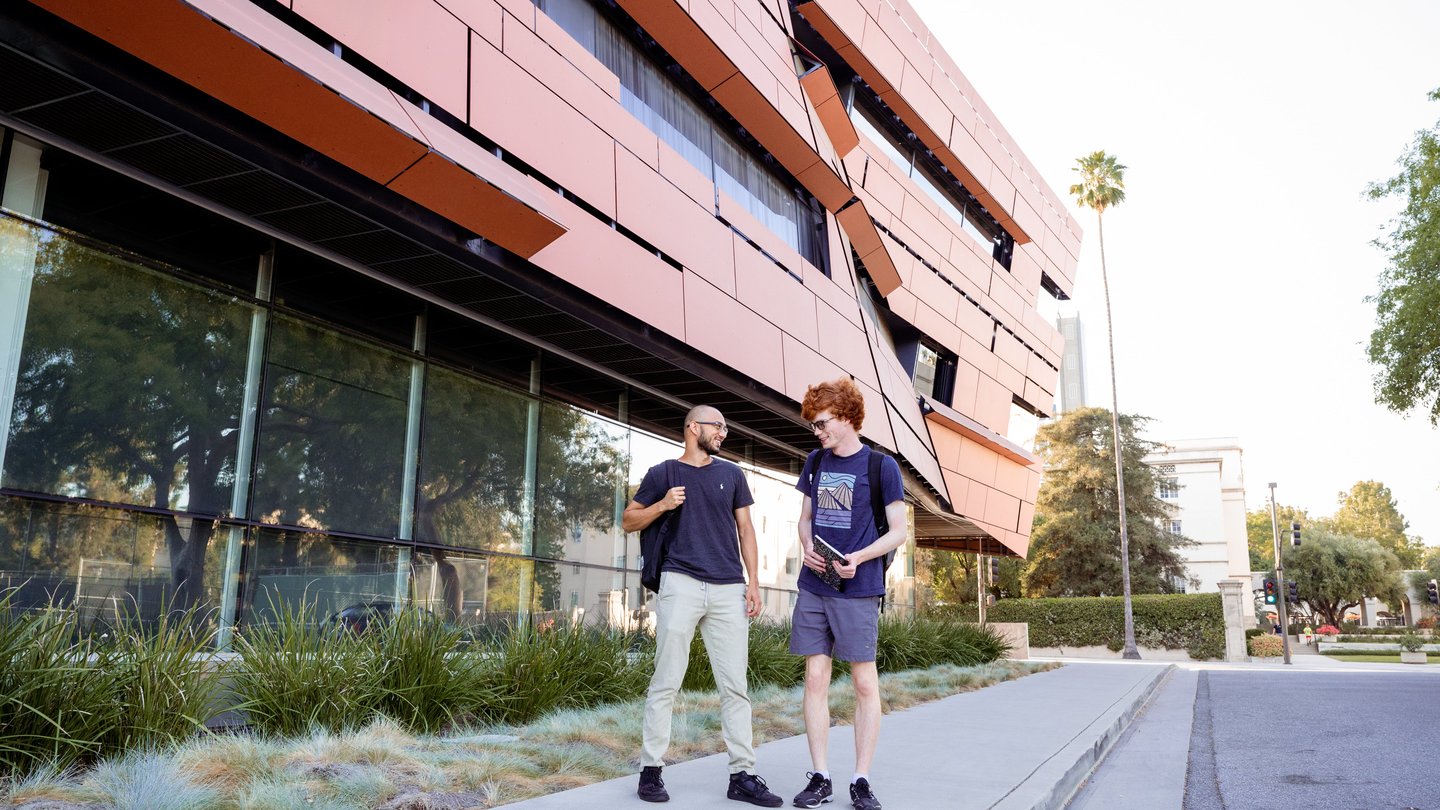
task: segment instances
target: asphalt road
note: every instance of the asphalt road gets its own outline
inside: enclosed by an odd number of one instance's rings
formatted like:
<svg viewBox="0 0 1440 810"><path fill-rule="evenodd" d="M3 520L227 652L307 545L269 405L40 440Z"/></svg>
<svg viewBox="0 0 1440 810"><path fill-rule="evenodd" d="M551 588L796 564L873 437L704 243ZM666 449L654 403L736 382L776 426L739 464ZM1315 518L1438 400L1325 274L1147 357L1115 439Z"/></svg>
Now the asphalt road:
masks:
<svg viewBox="0 0 1440 810"><path fill-rule="evenodd" d="M1440 810L1440 679L1435 672L1373 669L1364 671L1245 669L1181 669L1172 675L1068 807L1072 810L1111 808L1182 808L1186 810Z"/></svg>

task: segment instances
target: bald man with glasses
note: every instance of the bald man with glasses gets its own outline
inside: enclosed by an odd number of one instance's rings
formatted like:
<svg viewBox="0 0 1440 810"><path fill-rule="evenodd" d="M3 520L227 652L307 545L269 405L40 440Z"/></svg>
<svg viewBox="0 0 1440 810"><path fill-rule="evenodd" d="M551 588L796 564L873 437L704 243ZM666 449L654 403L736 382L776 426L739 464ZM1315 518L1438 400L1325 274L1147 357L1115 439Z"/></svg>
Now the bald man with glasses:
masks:
<svg viewBox="0 0 1440 810"><path fill-rule="evenodd" d="M685 677L693 635L700 629L721 698L722 731L729 755L728 798L766 807L780 807L784 800L768 790L763 779L754 774L755 756L746 675L748 656L748 618L758 617L762 606L758 584L758 550L749 508L755 502L740 467L716 456L729 431L722 414L711 406L691 408L684 421L685 450L678 460L668 460L649 469L621 519L625 532L641 531L668 512L677 510L662 565L657 605L655 669L646 699L638 796L647 802L668 802L661 774L670 740L674 698Z"/></svg>

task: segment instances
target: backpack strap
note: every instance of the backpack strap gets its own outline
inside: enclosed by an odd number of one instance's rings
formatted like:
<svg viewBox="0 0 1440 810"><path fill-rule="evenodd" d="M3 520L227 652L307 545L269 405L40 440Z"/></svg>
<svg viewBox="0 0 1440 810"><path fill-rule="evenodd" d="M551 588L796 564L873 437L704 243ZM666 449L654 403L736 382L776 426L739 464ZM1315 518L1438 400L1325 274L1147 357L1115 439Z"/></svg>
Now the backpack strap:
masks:
<svg viewBox="0 0 1440 810"><path fill-rule="evenodd" d="M888 532L888 520L886 515L883 491L881 484L883 465L886 455L871 448L868 469L872 509L878 537Z"/></svg>

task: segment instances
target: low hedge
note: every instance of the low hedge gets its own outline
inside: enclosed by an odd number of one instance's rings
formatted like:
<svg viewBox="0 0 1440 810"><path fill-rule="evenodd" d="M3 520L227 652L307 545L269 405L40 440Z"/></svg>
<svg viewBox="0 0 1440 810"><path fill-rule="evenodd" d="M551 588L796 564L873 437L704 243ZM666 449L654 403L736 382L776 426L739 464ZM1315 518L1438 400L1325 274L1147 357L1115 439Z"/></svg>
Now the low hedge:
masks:
<svg viewBox="0 0 1440 810"><path fill-rule="evenodd" d="M1064 598L1004 599L987 609L987 619L996 622L1021 622L1029 625L1029 642L1032 647L1070 647L1103 646L1116 651L1123 648L1123 597L1068 597ZM1224 657L1224 620L1221 596L1217 593L1196 594L1155 594L1137 595L1131 598L1137 646L1168 649L1185 649L1193 659L1216 659ZM931 609L967 621L975 620L975 606L971 604Z"/></svg>

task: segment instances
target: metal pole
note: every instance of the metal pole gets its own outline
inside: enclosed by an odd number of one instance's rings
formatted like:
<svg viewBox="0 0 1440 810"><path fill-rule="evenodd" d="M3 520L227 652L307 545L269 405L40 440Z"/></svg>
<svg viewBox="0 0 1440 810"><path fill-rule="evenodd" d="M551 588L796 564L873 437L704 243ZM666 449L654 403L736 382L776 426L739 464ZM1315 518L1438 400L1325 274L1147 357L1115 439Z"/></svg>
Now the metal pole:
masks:
<svg viewBox="0 0 1440 810"><path fill-rule="evenodd" d="M1287 666L1292 663L1289 642L1289 627L1286 603L1288 592L1284 577L1282 550L1278 530L1278 521L1275 494L1276 483L1272 482L1268 484L1270 491L1270 502L1272 517L1272 531L1276 568L1276 598L1282 631L1282 643L1284 662Z"/></svg>
<svg viewBox="0 0 1440 810"><path fill-rule="evenodd" d="M978 618L979 624L983 625L987 622L986 611L986 594L984 578L985 572L985 564L986 560L984 554L977 554L977 602Z"/></svg>

